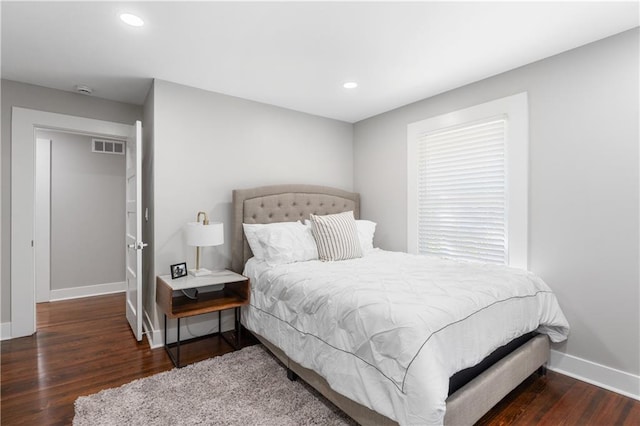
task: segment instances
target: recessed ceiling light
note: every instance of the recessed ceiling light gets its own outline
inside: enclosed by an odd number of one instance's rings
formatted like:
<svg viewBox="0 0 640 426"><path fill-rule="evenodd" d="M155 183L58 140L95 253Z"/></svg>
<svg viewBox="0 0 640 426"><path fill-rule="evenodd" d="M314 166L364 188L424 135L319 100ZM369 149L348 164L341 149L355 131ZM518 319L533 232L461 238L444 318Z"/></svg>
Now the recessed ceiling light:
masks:
<svg viewBox="0 0 640 426"><path fill-rule="evenodd" d="M76 91L81 94L87 95L91 95L93 90L88 86L84 85L76 85L75 88Z"/></svg>
<svg viewBox="0 0 640 426"><path fill-rule="evenodd" d="M124 13L120 15L120 19L127 24L136 27L140 27L144 25L144 21L139 17L135 15L127 13Z"/></svg>
<svg viewBox="0 0 640 426"><path fill-rule="evenodd" d="M347 89L352 89L358 87L358 83L354 82L347 82L343 84L343 87Z"/></svg>

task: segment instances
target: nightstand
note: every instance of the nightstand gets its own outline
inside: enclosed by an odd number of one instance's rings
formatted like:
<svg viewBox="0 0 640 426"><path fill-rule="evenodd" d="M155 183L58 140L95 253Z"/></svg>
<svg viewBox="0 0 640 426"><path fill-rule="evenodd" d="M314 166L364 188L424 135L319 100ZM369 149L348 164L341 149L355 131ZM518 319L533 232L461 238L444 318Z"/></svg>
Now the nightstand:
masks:
<svg viewBox="0 0 640 426"><path fill-rule="evenodd" d="M166 351L176 367L183 367L180 363L180 322L181 318L189 317L218 311L218 335L236 350L240 346L241 340L240 307L249 304L249 278L231 271L215 271L210 275L198 277L188 276L172 280L170 275L157 276L156 301L164 313L164 328L165 332L164 343ZM234 308L235 343L231 341L221 332L221 311ZM167 318L177 320L177 341L172 344L167 344ZM195 300L184 295L182 291L187 289L196 289L198 294ZM176 350L175 357L172 351L173 346Z"/></svg>

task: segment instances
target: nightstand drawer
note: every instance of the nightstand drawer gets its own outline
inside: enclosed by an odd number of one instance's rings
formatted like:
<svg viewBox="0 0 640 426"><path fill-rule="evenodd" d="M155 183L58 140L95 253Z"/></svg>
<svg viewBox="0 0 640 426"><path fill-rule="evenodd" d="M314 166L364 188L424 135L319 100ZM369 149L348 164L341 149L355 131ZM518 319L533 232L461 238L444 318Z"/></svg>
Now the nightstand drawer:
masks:
<svg viewBox="0 0 640 426"><path fill-rule="evenodd" d="M191 316L239 307L249 303L249 279L238 274L234 274L234 282L221 282L217 279L208 281L202 277L196 278L188 277L172 282L168 276L157 276L156 301L165 314L170 318L175 318ZM199 290L198 298L194 300L187 297L177 288L188 289L194 288ZM208 287L224 283L224 289L216 291L208 291Z"/></svg>

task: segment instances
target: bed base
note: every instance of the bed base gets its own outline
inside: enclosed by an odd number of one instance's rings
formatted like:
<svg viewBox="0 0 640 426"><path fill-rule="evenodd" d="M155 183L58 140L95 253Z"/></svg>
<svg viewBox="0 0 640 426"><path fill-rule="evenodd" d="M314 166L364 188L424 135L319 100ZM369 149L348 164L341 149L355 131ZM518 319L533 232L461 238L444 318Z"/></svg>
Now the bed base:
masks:
<svg viewBox="0 0 640 426"><path fill-rule="evenodd" d="M542 374L547 371L545 365L548 361L550 351L549 338L545 335L537 335L505 357L447 398L444 425L471 425L476 422L503 398L533 373L537 371ZM261 336L254 333L257 339L287 367L287 376L291 381L299 377L361 425L398 425L395 421L376 412L334 391L323 377L290 359L283 351Z"/></svg>

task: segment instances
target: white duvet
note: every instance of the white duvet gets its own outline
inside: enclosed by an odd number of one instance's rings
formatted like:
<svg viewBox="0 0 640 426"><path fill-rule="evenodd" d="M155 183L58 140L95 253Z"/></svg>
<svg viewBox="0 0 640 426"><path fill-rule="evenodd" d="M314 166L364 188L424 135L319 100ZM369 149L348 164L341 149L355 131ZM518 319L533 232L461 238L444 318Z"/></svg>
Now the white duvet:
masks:
<svg viewBox="0 0 640 426"><path fill-rule="evenodd" d="M336 262L310 261L274 266L250 258L243 273L251 279L251 303L242 315L245 326L281 348L291 359L323 376L334 390L404 425L427 425L443 423L450 376L479 362L494 350L521 335L534 330L547 334L554 343L567 338L569 326L551 290L540 278L526 271L506 267L462 262L375 249L360 259Z"/></svg>

